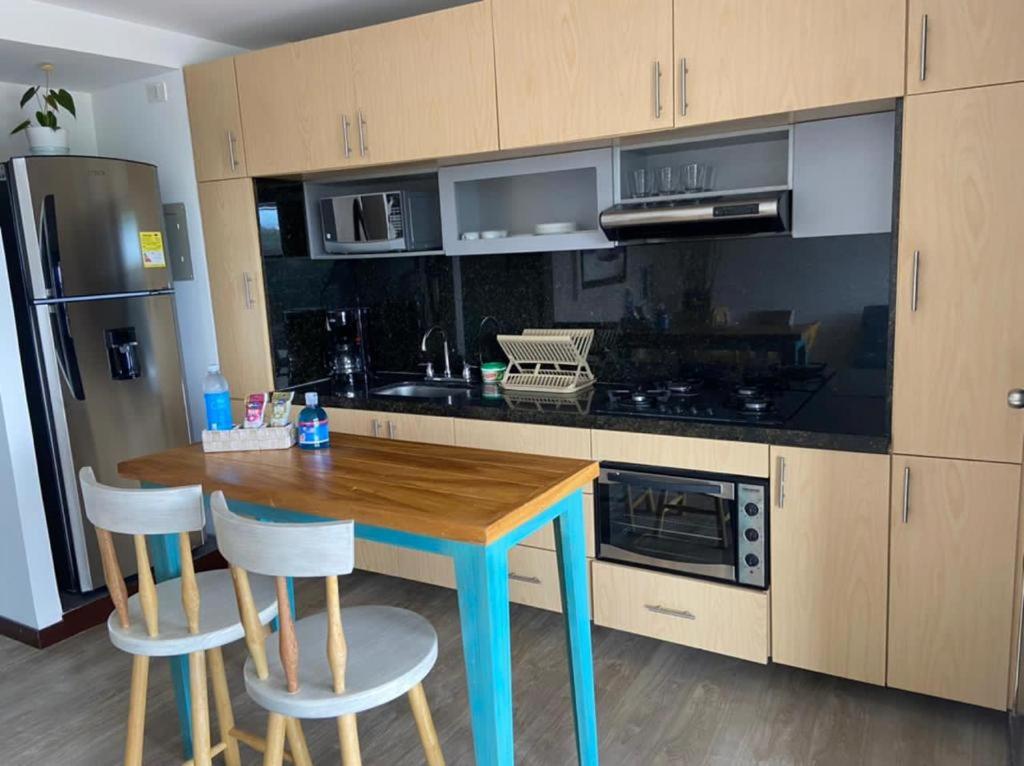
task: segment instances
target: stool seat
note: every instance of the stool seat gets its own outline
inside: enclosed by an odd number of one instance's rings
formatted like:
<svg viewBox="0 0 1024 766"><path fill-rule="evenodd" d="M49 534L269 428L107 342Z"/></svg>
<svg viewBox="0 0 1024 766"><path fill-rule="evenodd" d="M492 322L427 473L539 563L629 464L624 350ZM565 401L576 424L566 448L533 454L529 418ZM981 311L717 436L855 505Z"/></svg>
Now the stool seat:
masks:
<svg viewBox="0 0 1024 766"><path fill-rule="evenodd" d="M199 633L189 634L181 596L181 582L179 578L164 581L156 585L159 609L159 633L155 638L148 635L138 593L127 600L130 628L122 628L116 611L111 614L107 623L111 642L118 648L130 654L157 657L183 655L223 646L243 638L244 630L240 620L232 578L228 569L197 573L196 579L200 596ZM277 606L274 581L271 577L251 576L250 584L260 622L265 625L277 616Z"/></svg>
<svg viewBox="0 0 1024 766"><path fill-rule="evenodd" d="M298 671L299 691L289 694L277 646L278 634L269 635L265 641L269 675L264 681L258 678L252 658L246 662L244 674L247 693L264 709L293 718L333 718L361 712L388 702L408 692L426 676L436 662L438 645L436 631L426 619L408 610L385 606L358 606L341 609L341 616L348 653L345 677L345 691L339 694L333 691L331 670L323 646L327 628L327 613L322 613L301 619L294 624L302 662Z"/></svg>

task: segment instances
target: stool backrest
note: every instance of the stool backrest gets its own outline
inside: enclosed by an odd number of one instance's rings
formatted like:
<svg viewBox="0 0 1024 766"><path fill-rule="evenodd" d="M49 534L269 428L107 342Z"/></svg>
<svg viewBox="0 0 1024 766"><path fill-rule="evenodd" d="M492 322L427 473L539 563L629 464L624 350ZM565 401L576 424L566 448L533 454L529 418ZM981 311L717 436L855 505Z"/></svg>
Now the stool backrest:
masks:
<svg viewBox="0 0 1024 766"><path fill-rule="evenodd" d="M205 518L201 485L155 489L128 489L109 486L98 482L91 467L83 467L79 474L86 515L96 528L105 578L122 627L126 629L131 626L124 580L112 538L112 532L133 536L137 564L140 601L147 632L152 637L159 635L159 605L146 542L146 535L177 533L181 563L181 598L189 630L193 634L199 631L200 602L191 551L190 532L204 528Z"/></svg>
<svg viewBox="0 0 1024 766"><path fill-rule="evenodd" d="M247 645L259 678L265 679L269 672L264 646L264 632L259 622L248 579L248 572L274 576L278 603L279 649L289 691L298 692L299 655L286 577L323 577L325 581L327 610L327 653L336 693L344 692L347 652L341 620L338 575L349 574L354 567L354 524L351 520L302 523L269 523L243 517L230 511L222 491L211 494L211 506L219 549L230 565Z"/></svg>

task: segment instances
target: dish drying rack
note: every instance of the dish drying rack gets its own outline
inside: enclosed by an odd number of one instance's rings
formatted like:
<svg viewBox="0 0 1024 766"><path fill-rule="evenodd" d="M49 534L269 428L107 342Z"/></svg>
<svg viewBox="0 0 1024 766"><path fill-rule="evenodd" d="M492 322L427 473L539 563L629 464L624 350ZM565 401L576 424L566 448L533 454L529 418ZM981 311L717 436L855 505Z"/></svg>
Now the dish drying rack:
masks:
<svg viewBox="0 0 1024 766"><path fill-rule="evenodd" d="M501 385L503 389L511 391L523 391L554 394L572 394L591 387L596 381L586 359L594 336L594 329L525 329L521 335L497 335L498 343L509 359L509 365Z"/></svg>

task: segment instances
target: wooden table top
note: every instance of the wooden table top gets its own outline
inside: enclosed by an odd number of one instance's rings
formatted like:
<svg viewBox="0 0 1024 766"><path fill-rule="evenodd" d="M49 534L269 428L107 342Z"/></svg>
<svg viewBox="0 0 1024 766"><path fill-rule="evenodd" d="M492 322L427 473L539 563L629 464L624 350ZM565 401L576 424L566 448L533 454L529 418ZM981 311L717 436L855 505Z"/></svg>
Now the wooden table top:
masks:
<svg viewBox="0 0 1024 766"><path fill-rule="evenodd" d="M331 448L323 450L292 449L243 452L205 453L199 444L124 461L117 466L122 477L168 486L201 484L207 494L220 489L228 499L272 507L457 541L488 544L516 528L573 491L585 487L599 475L598 463L591 461L437 445L331 433Z"/></svg>

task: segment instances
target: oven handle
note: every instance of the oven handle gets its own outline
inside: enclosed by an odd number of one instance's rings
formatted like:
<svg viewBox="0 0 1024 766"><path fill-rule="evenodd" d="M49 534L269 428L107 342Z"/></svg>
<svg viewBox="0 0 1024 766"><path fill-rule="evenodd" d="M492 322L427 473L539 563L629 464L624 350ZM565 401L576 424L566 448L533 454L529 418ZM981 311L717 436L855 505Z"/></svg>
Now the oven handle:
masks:
<svg viewBox="0 0 1024 766"><path fill-rule="evenodd" d="M703 494L730 500L734 499L734 489L731 485L719 482L707 481L696 479L689 479L682 477L676 478L659 474L648 474L604 469L601 474L600 483L605 484L618 483L632 485L646 489L687 493Z"/></svg>

